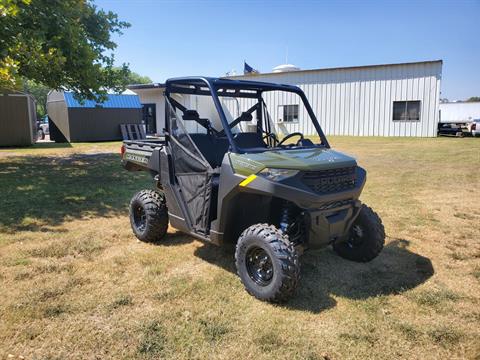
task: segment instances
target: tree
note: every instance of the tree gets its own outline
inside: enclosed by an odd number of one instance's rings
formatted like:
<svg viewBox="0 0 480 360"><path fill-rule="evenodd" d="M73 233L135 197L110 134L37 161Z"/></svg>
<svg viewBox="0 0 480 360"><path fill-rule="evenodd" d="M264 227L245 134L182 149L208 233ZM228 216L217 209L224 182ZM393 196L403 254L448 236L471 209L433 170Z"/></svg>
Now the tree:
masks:
<svg viewBox="0 0 480 360"><path fill-rule="evenodd" d="M130 71L128 75L126 77L126 84L145 84L152 83L152 80L147 76L143 76L135 72L131 71ZM113 71L122 71L122 69L114 66Z"/></svg>
<svg viewBox="0 0 480 360"><path fill-rule="evenodd" d="M97 94L104 95L108 89L122 91L128 82L130 71L126 64L115 70L113 66L114 60L113 50L117 47L110 36L115 33L121 34L123 30L131 25L119 20L116 14L99 9L89 0L0 0L0 88L11 90L22 88L22 79L28 79L53 89L64 87L73 91L88 99L95 99Z"/></svg>
<svg viewBox="0 0 480 360"><path fill-rule="evenodd" d="M50 89L46 86L36 83L31 80L23 80L23 91L30 94L34 97L36 101L37 113L38 117L42 117L47 114L46 108L47 96Z"/></svg>
<svg viewBox="0 0 480 360"><path fill-rule="evenodd" d="M144 76L140 75L137 73L132 71L128 77L128 84L147 84L152 83L152 81L148 76Z"/></svg>
<svg viewBox="0 0 480 360"><path fill-rule="evenodd" d="M474 96L475 97L471 97L465 101L469 102L480 102L480 97Z"/></svg>

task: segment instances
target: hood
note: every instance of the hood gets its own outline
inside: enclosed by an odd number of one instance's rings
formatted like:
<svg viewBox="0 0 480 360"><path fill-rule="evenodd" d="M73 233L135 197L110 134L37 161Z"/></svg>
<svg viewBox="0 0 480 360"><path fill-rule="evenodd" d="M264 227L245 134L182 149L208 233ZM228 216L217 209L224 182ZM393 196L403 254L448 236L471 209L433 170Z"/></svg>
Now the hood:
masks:
<svg viewBox="0 0 480 360"><path fill-rule="evenodd" d="M231 162L235 172L245 175L256 173L267 167L272 168L292 169L304 171L320 170L347 167L356 166L357 164L354 158L331 149L321 148L311 148L307 149L292 149L268 151L257 153L238 154L230 153Z"/></svg>

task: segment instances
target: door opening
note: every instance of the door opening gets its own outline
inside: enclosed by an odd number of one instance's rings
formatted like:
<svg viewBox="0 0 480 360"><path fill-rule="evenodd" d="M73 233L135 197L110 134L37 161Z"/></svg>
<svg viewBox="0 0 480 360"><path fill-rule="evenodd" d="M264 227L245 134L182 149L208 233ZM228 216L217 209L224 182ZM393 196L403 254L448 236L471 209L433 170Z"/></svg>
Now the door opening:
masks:
<svg viewBox="0 0 480 360"><path fill-rule="evenodd" d="M146 128L146 134L149 135L153 135L157 133L156 118L156 104L142 104L143 114L143 122Z"/></svg>

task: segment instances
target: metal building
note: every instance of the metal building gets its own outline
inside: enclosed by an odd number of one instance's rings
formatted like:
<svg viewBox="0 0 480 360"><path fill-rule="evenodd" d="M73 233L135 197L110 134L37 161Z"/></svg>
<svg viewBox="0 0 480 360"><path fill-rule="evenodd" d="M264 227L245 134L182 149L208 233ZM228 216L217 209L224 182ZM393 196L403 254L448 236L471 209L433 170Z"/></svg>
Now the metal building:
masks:
<svg viewBox="0 0 480 360"><path fill-rule="evenodd" d="M29 95L21 93L0 93L0 146L25 146L32 145L36 140L36 110L35 101L33 97Z"/></svg>
<svg viewBox="0 0 480 360"><path fill-rule="evenodd" d="M165 88L165 84L155 83L149 84L131 85L127 88L139 96L142 107L142 112L143 122L145 125L146 135L152 135L161 134L165 127L165 123L164 119L165 115L165 100L163 94Z"/></svg>
<svg viewBox="0 0 480 360"><path fill-rule="evenodd" d="M374 136L406 136L429 137L436 136L439 108L440 83L442 72L442 60L420 62L322 69L288 71L292 66L277 67L274 72L229 77L236 79L246 79L296 85L303 89L325 133L333 135ZM289 132L299 131L309 135L313 129L308 128L302 120L307 114L295 114L295 104L288 99L273 96L270 100L274 104L269 110L271 116L280 128Z"/></svg>
<svg viewBox="0 0 480 360"><path fill-rule="evenodd" d="M74 96L73 92L56 91L52 91L48 94L47 101L47 112L49 117L50 131L50 137L57 142L78 142L99 141L122 140L120 124L140 124L142 121L142 108L139 99L137 95L108 95L107 101L101 102L87 100L81 103Z"/></svg>
<svg viewBox="0 0 480 360"><path fill-rule="evenodd" d="M480 119L480 102L449 102L447 103L440 103L440 122L445 123L467 123L472 121L475 119Z"/></svg>
<svg viewBox="0 0 480 360"><path fill-rule="evenodd" d="M292 65L277 66L271 73L252 74L228 77L234 79L242 79L296 85L303 89L326 135L372 136L401 136L436 137L439 118L440 83L442 74L442 60L418 62L306 70L300 70ZM310 122L304 121L306 114L301 111L294 97L288 98L274 93L266 94L269 112L274 124L281 133L289 133L299 131L307 135L314 133ZM155 83L146 85L133 85L128 88L137 93L144 108L145 121L152 124L150 133L160 133L165 126L164 117L165 102L163 96L164 84Z"/></svg>

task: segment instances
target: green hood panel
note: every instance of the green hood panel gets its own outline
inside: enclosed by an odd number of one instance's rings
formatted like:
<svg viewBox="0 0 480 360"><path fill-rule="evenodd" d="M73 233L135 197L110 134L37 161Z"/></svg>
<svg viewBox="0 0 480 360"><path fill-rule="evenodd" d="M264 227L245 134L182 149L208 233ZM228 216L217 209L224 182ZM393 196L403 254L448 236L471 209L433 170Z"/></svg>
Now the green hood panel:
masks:
<svg viewBox="0 0 480 360"><path fill-rule="evenodd" d="M305 171L320 170L356 166L356 161L354 158L331 149L317 148L312 149L279 150L271 151L266 151L262 153L254 153L242 154L230 153L230 159L235 172L246 176L257 173L266 167L273 168L292 169Z"/></svg>

